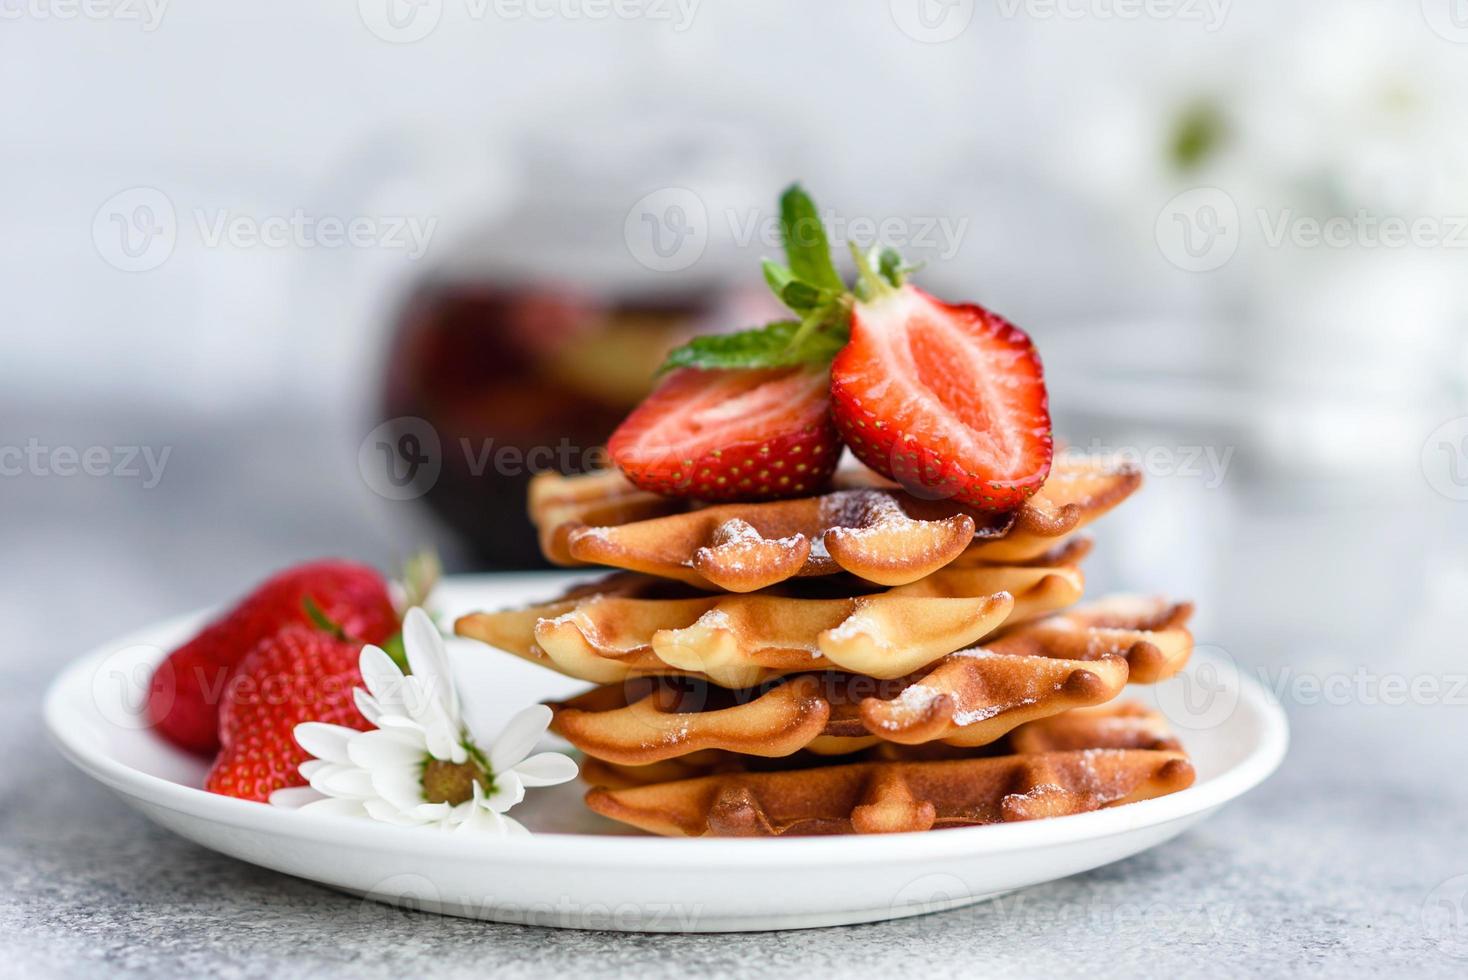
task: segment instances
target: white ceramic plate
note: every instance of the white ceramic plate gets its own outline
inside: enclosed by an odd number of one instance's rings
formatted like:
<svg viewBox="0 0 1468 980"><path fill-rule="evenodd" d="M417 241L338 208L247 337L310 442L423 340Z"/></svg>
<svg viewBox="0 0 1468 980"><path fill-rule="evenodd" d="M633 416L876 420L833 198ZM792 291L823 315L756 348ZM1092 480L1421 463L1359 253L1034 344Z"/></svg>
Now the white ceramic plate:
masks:
<svg viewBox="0 0 1468 980"><path fill-rule="evenodd" d="M1199 649L1185 674L1152 688L1137 687L1128 693L1163 709L1184 741L1199 774L1195 786L1174 795L1102 811L1047 820L915 834L778 839L661 839L638 834L588 812L580 803L580 783L533 791L514 815L537 833L533 838L466 840L429 831L291 812L202 792L203 763L170 747L145 728L138 714L152 666L200 622L197 614L119 640L71 665L53 684L44 706L48 728L66 758L156 822L215 851L381 901L477 918L565 927L654 931L714 931L794 928L874 921L954 907L1107 864L1167 841L1268 777L1287 749L1284 714L1260 684L1243 674L1223 655ZM491 736L514 710L543 698L567 695L585 686L474 642L449 641L473 730ZM560 587L565 576L517 575L450 578L436 594L447 615L544 598Z"/></svg>

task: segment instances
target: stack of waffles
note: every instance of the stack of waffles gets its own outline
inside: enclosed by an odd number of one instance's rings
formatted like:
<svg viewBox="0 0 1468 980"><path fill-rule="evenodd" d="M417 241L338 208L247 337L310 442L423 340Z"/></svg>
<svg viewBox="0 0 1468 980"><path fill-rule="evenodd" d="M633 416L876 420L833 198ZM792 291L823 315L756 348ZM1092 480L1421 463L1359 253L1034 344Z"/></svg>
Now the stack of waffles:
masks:
<svg viewBox="0 0 1468 980"><path fill-rule="evenodd" d="M1192 651L1188 604L1130 594L1084 602L1081 562L1092 546L1082 529L1137 490L1141 474L1114 459L1062 454L1043 488L1018 511L996 515L911 495L866 470L842 471L827 491L791 500L704 506L639 491L614 470L575 477L543 475L532 484L529 509L548 559L564 566L601 565L621 570L528 609L468 614L456 623L456 632L598 686L555 705L554 730L583 752L588 805L600 814L654 833L678 837L912 831L1071 814L1167 794L1191 785L1193 769L1159 715L1118 698L1128 683L1154 683L1179 671Z"/></svg>

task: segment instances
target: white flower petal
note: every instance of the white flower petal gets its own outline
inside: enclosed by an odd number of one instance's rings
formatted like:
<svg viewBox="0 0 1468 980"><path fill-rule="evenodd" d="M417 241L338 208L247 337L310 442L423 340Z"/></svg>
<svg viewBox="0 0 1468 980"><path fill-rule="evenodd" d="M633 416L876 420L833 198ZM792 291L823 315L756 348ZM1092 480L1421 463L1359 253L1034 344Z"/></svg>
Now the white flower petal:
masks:
<svg viewBox="0 0 1468 980"><path fill-rule="evenodd" d="M409 731L423 733L423 726L406 715L384 713L377 724L377 728Z"/></svg>
<svg viewBox="0 0 1468 980"><path fill-rule="evenodd" d="M381 727L380 722L384 714L377 702L367 691L361 688L353 688L354 703L361 714L375 727Z"/></svg>
<svg viewBox="0 0 1468 980"><path fill-rule="evenodd" d="M310 787L291 787L276 790L270 794L269 801L271 805L291 809L296 809L311 803L325 799L323 795Z"/></svg>
<svg viewBox="0 0 1468 980"><path fill-rule="evenodd" d="M326 798L304 805L300 811L323 815L359 817L365 815L364 802L359 800Z"/></svg>
<svg viewBox="0 0 1468 980"><path fill-rule="evenodd" d="M296 742L311 755L330 762L345 763L349 761L346 751L346 743L353 735L357 734L356 730L337 725L314 722L306 722L295 726L293 732Z"/></svg>
<svg viewBox="0 0 1468 980"><path fill-rule="evenodd" d="M442 703L456 724L459 720L459 703L443 637L431 618L422 608L414 607L405 614L403 624L404 645L412 674L427 682L429 689Z"/></svg>
<svg viewBox="0 0 1468 980"><path fill-rule="evenodd" d="M531 836L531 832L522 824L513 818L506 815L500 814L499 816L505 830L509 836Z"/></svg>
<svg viewBox="0 0 1468 980"><path fill-rule="evenodd" d="M462 744L463 733L437 699L429 693L418 677L407 678L410 687L409 706L414 718L420 725L430 754L439 759L461 763L467 760L467 753Z"/></svg>
<svg viewBox="0 0 1468 980"><path fill-rule="evenodd" d="M575 762L565 755L554 752L544 752L519 762L513 769L525 786L531 787L556 785L572 780L577 776L578 768Z"/></svg>
<svg viewBox="0 0 1468 980"><path fill-rule="evenodd" d="M328 787L332 778L342 772L357 768L349 764L329 762L322 762L321 766L313 767L308 778L311 786L323 795L332 796L339 795L330 792Z"/></svg>
<svg viewBox="0 0 1468 980"><path fill-rule="evenodd" d="M404 674L382 648L366 644L359 655L359 669L368 690L383 713L398 713L402 711Z"/></svg>
<svg viewBox="0 0 1468 980"><path fill-rule="evenodd" d="M349 757L353 764L369 769L381 767L405 767L422 763L427 749L420 733L398 729L388 729L361 733L349 742L347 749Z"/></svg>
<svg viewBox="0 0 1468 980"><path fill-rule="evenodd" d="M454 834L475 835L504 836L509 832L508 819L493 811L482 807L475 807L469 816L454 828Z"/></svg>
<svg viewBox="0 0 1468 980"><path fill-rule="evenodd" d="M377 821L406 826L414 826L421 825L422 821L417 820L401 809L381 799L369 799L361 803L368 815Z"/></svg>
<svg viewBox="0 0 1468 980"><path fill-rule="evenodd" d="M503 813L523 800L525 793L525 786L516 773L512 770L508 772L494 774L494 788L486 797L484 805L498 812Z"/></svg>
<svg viewBox="0 0 1468 980"><path fill-rule="evenodd" d="M489 755L491 770L496 775L512 768L526 757L547 729L553 716L551 709L544 705L537 704L522 710L512 717L491 748Z"/></svg>
<svg viewBox="0 0 1468 980"><path fill-rule="evenodd" d="M400 810L406 811L423 802L422 789L421 769L416 766L375 767L371 772L373 787L381 799Z"/></svg>
<svg viewBox="0 0 1468 980"><path fill-rule="evenodd" d="M450 816L454 808L445 802L433 803L424 802L406 811L409 815L418 820L429 822L442 820Z"/></svg>
<svg viewBox="0 0 1468 980"><path fill-rule="evenodd" d="M317 778L312 787L334 797L358 799L368 799L375 795L372 773L366 769L351 767L340 767Z"/></svg>
<svg viewBox="0 0 1468 980"><path fill-rule="evenodd" d="M309 782L315 773L319 772L322 768L338 763L332 763L322 760L313 758L301 763L297 770L301 776Z"/></svg>

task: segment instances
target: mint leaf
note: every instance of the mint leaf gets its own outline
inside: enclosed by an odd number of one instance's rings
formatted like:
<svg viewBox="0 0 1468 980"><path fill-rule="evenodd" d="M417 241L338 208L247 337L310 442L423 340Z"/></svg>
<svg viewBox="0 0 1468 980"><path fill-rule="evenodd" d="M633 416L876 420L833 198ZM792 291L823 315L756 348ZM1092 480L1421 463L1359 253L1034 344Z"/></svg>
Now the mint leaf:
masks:
<svg viewBox="0 0 1468 980"><path fill-rule="evenodd" d="M794 281L795 277L789 268L773 261L765 258L762 262L762 268L767 284L776 295L780 296L787 285Z"/></svg>
<svg viewBox="0 0 1468 980"><path fill-rule="evenodd" d="M772 290L782 303L794 311L803 314L839 298L840 293L818 287L795 277L788 268L768 260L764 260L763 267L766 280Z"/></svg>
<svg viewBox="0 0 1468 980"><path fill-rule="evenodd" d="M819 325L831 324L831 329L813 329L809 322L802 331L802 321L789 320L777 321L762 327L733 333L700 336L671 352L659 370L659 374L678 368L723 369L727 368L750 369L782 367L804 364L825 364L846 344L848 334L843 317L838 326L825 311L818 317L813 313L807 320L816 319Z"/></svg>
<svg viewBox="0 0 1468 980"><path fill-rule="evenodd" d="M829 291L820 289L800 280L793 280L785 286L779 295L787 307L799 312L805 312L813 310L834 298Z"/></svg>
<svg viewBox="0 0 1468 980"><path fill-rule="evenodd" d="M845 291L845 286L831 259L830 248L824 226L812 200L798 184L792 184L782 195L780 201L781 230L790 272L794 278L818 288L840 293Z"/></svg>

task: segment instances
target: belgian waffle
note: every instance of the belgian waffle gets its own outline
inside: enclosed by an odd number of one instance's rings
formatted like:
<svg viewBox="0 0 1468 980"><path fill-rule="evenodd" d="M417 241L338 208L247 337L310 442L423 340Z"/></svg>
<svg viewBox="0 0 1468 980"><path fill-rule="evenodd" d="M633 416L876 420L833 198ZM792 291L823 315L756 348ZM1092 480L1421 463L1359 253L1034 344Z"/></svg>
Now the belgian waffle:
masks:
<svg viewBox="0 0 1468 980"><path fill-rule="evenodd" d="M699 587L734 592L755 591L795 577L848 572L873 583L895 586L914 582L955 561L1019 563L1043 554L1124 500L1140 485L1140 473L1128 463L1108 457L1058 455L1047 483L1018 511L1000 515L972 511L952 501L919 499L865 470L841 477L848 486L814 496L778 501L710 506L654 516L660 508L679 509L682 505L640 492L617 474L601 473L578 477L539 476L532 486L531 513L548 559L562 565L602 564L682 581Z"/></svg>
<svg viewBox="0 0 1468 980"><path fill-rule="evenodd" d="M1023 724L995 742L979 747L956 747L939 742L914 745L880 741L867 748L836 758L806 750L775 759L721 750L704 750L648 764L623 764L587 756L581 764L581 778L587 785L616 789L735 772L808 769L840 762L905 761L938 761L1004 755L1101 748L1182 751L1162 715L1137 701L1115 701L1100 706L1072 709L1057 715Z"/></svg>
<svg viewBox="0 0 1468 980"><path fill-rule="evenodd" d="M730 773L622 789L593 788L585 802L593 811L652 833L667 836L786 836L824 834L905 832L1016 821L1073 814L1160 796L1186 788L1194 779L1194 770L1183 753L1136 749L1091 749L926 762L867 762L788 771Z"/></svg>
<svg viewBox="0 0 1468 980"><path fill-rule="evenodd" d="M900 677L982 639L1006 624L1025 622L1078 601L1083 591L1083 575L1074 566L998 566L947 570L916 583L881 592L830 598L807 598L778 593L641 598L658 585L646 579L621 576L607 581L604 592L582 586L572 595L527 609L465 615L456 622L455 631L589 682L610 683L643 673L684 673L703 676L729 687L748 687L780 674L830 668L881 677Z"/></svg>
<svg viewBox="0 0 1468 980"><path fill-rule="evenodd" d="M1163 600L1129 602L1135 620L1109 619L1106 627L1077 628L1101 634L1088 644L1042 621L1013 629L994 645L955 652L912 674L893 679L832 672L798 674L753 690L729 691L693 678L642 678L600 687L569 701L555 704L554 730L591 756L625 765L647 764L711 749L761 756L787 756L801 749L826 754L859 750L878 740L914 745L938 741L962 747L989 744L1025 723L1113 700L1128 681L1159 680L1152 657L1140 658L1146 677L1133 676L1130 651L1145 648L1144 631L1126 628L1128 623L1146 625L1154 608L1170 607ZM1192 641L1184 626L1176 622L1171 646L1179 648L1167 662L1170 670L1180 669ZM1025 649L1024 653L996 652L1003 645ZM1084 610L1070 615L1086 618Z"/></svg>

